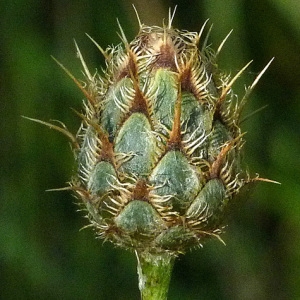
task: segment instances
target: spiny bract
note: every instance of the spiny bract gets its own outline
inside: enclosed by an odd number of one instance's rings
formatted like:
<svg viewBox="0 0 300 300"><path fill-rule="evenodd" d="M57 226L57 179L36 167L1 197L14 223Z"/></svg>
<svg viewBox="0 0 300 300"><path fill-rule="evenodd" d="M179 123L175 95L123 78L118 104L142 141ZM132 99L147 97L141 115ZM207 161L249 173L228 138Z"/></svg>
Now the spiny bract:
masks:
<svg viewBox="0 0 300 300"><path fill-rule="evenodd" d="M134 40L129 44L121 28L121 37L123 44L109 48L105 51L98 45L106 60L106 69L101 76L97 74L91 75L77 46L78 55L82 63L87 83L83 86L65 69L84 93L87 99L84 103L85 113L80 115L84 121L76 137L63 128L58 128L73 140L78 168L78 176L72 180L71 188L84 203L91 223L96 229L100 237L122 247L158 252L165 251L180 253L191 247L200 245L205 238L211 236L219 237L223 227L222 221L225 209L242 187L252 180L242 168L240 151L244 142L239 124L241 111L247 96L258 80L248 89L244 98L238 102L231 88L235 80L247 66L232 79L219 71L215 61L223 42L215 54L207 45L205 40L200 51L199 46L201 33L181 31L171 27L172 16L168 24L161 27L140 25L140 31Z"/></svg>

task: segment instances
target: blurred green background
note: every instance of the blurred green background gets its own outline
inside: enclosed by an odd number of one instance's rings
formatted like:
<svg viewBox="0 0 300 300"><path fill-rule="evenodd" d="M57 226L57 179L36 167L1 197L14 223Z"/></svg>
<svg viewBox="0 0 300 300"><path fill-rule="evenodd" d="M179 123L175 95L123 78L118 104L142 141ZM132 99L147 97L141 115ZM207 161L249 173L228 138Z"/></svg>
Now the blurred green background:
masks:
<svg viewBox="0 0 300 300"><path fill-rule="evenodd" d="M45 120L60 119L75 133L80 121L69 108L81 109L82 94L50 57L54 56L78 77L83 79L73 40L77 41L91 70L103 67L103 59L96 48L84 34L89 33L104 49L107 45L119 43L117 17L120 21L130 41L138 31L138 24L131 2L136 5L143 23L150 25L162 25L162 19L168 17L168 8L178 6L173 26L192 31L199 31L204 21L209 18L214 25L210 41L215 50L230 30L234 30L224 47L219 62L221 68L234 74L250 60L255 60L235 86L239 95L243 94L245 84L249 86L259 72L273 56L274 61L257 86L246 108L245 115L265 105L269 106L245 122L243 128L246 133L245 158L252 173L281 182L281 186L268 183L259 183L252 194L231 217L229 229L223 237L227 246L213 240L205 244L204 248L190 252L176 261L168 299L300 299L300 131L299 126L300 104L300 2L296 0L230 0L166 1L150 0L116 1L17 0L0 2L0 86L1 136L0 219L0 299L139 299L135 258L133 253L114 248L111 244L96 240L92 230L78 230L88 223L77 210L76 200L67 192L45 192L46 189L63 187L73 174L73 157L66 138L55 132L20 117L24 115Z"/></svg>

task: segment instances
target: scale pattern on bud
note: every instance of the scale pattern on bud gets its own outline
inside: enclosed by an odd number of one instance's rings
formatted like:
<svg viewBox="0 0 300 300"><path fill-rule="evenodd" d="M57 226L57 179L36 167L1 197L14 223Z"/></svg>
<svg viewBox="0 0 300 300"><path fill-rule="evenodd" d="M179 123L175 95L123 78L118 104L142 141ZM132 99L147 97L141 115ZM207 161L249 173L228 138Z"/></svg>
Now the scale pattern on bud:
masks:
<svg viewBox="0 0 300 300"><path fill-rule="evenodd" d="M224 211L243 186L251 181L241 165L241 149L244 142L239 124L241 111L245 101L245 97L239 102L232 90L232 84L247 66L240 71L233 79L221 73L217 67L216 58L221 48L215 53L204 43L200 51L199 46L201 34L173 29L170 21L168 25L151 27L140 24L139 34L132 42L128 42L121 28L122 45L104 50L96 44L106 59L106 70L103 75L91 75L77 46L78 55L82 63L86 79L86 85L82 85L69 73L88 99L84 103L85 114L79 114L83 120L82 125L76 137L70 135L74 145L78 168L78 176L72 180L71 187L83 202L88 212L89 219L100 237L124 248L143 249L158 253L164 251L180 253L191 247L200 246L206 237L219 237L223 227Z"/></svg>

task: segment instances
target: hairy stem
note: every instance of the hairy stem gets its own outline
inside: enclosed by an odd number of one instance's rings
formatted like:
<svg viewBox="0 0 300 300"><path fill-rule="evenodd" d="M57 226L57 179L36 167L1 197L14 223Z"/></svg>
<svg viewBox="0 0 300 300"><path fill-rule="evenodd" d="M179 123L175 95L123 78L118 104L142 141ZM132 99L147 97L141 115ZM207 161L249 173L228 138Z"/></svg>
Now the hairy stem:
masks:
<svg viewBox="0 0 300 300"><path fill-rule="evenodd" d="M174 264L175 256L169 253L150 253L147 251L140 252L136 250L137 261L138 259L138 264L137 268L139 280L139 287L141 294L141 300L166 300L171 276L172 269Z"/></svg>

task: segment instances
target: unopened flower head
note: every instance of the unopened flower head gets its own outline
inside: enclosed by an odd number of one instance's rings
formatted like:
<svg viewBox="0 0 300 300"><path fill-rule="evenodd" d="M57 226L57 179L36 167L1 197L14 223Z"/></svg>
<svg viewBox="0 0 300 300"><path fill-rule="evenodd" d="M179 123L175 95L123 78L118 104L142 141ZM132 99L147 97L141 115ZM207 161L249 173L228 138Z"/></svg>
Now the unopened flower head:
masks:
<svg viewBox="0 0 300 300"><path fill-rule="evenodd" d="M245 96L239 100L232 89L234 83L248 65L232 78L219 70L216 63L217 57L224 43L215 52L207 46L203 33L204 25L200 33L177 30L172 27L171 16L168 24L161 27L140 25L139 34L129 43L120 26L122 44L104 50L92 39L106 59L106 67L103 74L94 74L90 72L77 45L77 52L82 64L85 75L85 85L76 79L60 64L76 83L85 95L84 114L78 113L83 121L76 137L65 128L41 122L64 133L71 139L76 157L78 173L71 183L71 188L83 203L91 224L96 229L98 236L124 248L142 249L155 253L166 252L178 254L189 248L201 245L207 237L219 237L224 225L224 215L240 189L252 180L244 169L241 157L241 151L244 144L244 136L240 127L242 109L249 94L266 68L261 73L247 91Z"/></svg>

